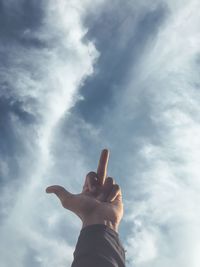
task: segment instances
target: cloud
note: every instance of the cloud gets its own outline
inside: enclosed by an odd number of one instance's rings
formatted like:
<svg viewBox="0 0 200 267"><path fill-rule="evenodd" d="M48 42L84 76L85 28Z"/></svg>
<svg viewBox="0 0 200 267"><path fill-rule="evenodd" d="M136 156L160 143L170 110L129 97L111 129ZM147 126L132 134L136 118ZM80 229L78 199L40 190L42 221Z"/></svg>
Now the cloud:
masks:
<svg viewBox="0 0 200 267"><path fill-rule="evenodd" d="M121 232L127 251L127 266L198 266L199 233L198 229L199 219L198 213L199 191L198 173L199 159L199 103L198 90L199 78L198 74L199 40L198 17L197 12L199 4L194 0L184 6L178 1L160 4L156 3L153 8L149 8L143 3L137 10L138 18L131 20L132 33L125 25L122 33L131 40L130 46L124 44L125 49L119 49L117 40L121 40L120 30L116 27L112 27L112 23L118 23L114 16L120 18L120 6L114 6L113 12L108 8L103 14L91 21L87 22L92 24L94 28L88 32L88 37L95 40L95 44L101 53L96 68L95 76L90 77L86 83L82 92L84 98L73 107L71 116L64 123L63 127L74 139L73 143L81 145L83 152L87 151L86 159L91 166L95 166L93 147L100 148L107 145L111 150L109 172L121 186L124 193L125 203L125 215ZM122 72L118 72L114 67L118 66L118 58L123 59L127 54L131 60L122 61ZM145 27L143 39L134 38L137 32L143 33L141 25ZM110 28L114 28L112 38ZM139 49L135 44L138 40ZM108 24L106 18L111 19Z"/></svg>
<svg viewBox="0 0 200 267"><path fill-rule="evenodd" d="M76 8L76 4L70 5L63 1L56 3L52 1L43 1L36 5L34 1L16 1L2 1L0 8L2 25L0 30L2 42L0 48L0 53L2 60L0 65L1 71L1 152L0 156L1 176L1 234L3 242L1 248L1 263L7 266L48 266L65 266L72 261L72 251L75 247L70 247L59 233L49 234L54 224L62 224L65 213L59 215L59 222L51 220L55 217L58 202L48 202L45 188L49 174L48 169L54 161L50 154L52 135L58 122L67 110L75 104L77 92L86 76L92 74L94 61L99 55L92 42L83 43L82 39L86 31L81 22L83 14L82 9ZM71 225L68 229L74 230L77 226L69 220ZM88 2L85 2L85 7L83 3L81 8L86 8ZM9 233L6 238L4 232ZM11 250L14 256L10 257Z"/></svg>
<svg viewBox="0 0 200 267"><path fill-rule="evenodd" d="M112 5L106 4L106 7L93 16L89 13L85 20L85 24L89 29L85 38L86 39L93 40L100 54L95 70L95 75L89 77L82 88L82 94L83 98L74 108L74 110L77 114L93 124L101 123L101 114L113 104L113 99L119 91L123 90L124 82L131 68L135 65L137 66L138 59L145 50L146 46L154 35L158 30L168 11L166 5L162 4L158 5L155 9L148 8L142 9L136 6L131 5L129 1L125 3L123 8L121 8L121 2L119 1ZM91 108L94 112L90 112Z"/></svg>
<svg viewBox="0 0 200 267"><path fill-rule="evenodd" d="M127 182L128 186L124 188L132 201L127 201L127 218L130 223L134 222L140 225L139 229L133 224L134 236L128 237L127 248L129 252L130 266L199 266L199 260L196 252L199 245L199 233L198 229L199 219L199 209L197 204L199 199L198 167L199 163L199 142L197 137L199 133L199 122L195 114L199 114L199 99L195 84L199 83L196 60L199 53L199 33L197 25L196 2L191 1L186 7L179 6L170 10L169 16L155 38L153 45L143 53L142 59L132 71L128 79L128 84L123 93L118 95L115 103L120 103L120 107L109 114L108 123L111 137L119 129L121 138L118 139L119 149L127 148L123 153L127 155L126 150L135 151L134 155L129 157L125 166L128 171L132 170ZM129 125L129 135L125 131ZM152 258L148 255L153 249ZM116 125L113 115L118 119ZM138 118L143 121L138 125ZM147 250L147 244L151 244ZM130 192L126 191L130 187Z"/></svg>
<svg viewBox="0 0 200 267"><path fill-rule="evenodd" d="M71 264L72 255L80 227L80 221L71 213L62 209L58 200L45 195L44 188L50 184L61 184L74 193L80 192L85 174L91 170L95 170L100 151L104 147L110 148L111 152L109 168L109 175L113 176L122 189L125 207L125 215L120 228L120 235L127 252L127 266L144 267L163 267L174 266L195 267L199 266L199 186L199 98L198 89L199 81L199 5L198 1L152 1L147 5L146 1L117 1L111 4L104 1L93 2L89 1L42 1L36 6L32 0L27 4L23 1L18 1L18 5L11 1L3 2L0 7L1 16L1 36L3 43L0 48L1 113L0 117L1 133L0 171L1 175L1 234L4 246L1 246L1 260L7 266L64 266ZM11 258L9 250L16 256ZM13 20L6 20L12 14ZM25 13L30 15L17 16Z"/></svg>

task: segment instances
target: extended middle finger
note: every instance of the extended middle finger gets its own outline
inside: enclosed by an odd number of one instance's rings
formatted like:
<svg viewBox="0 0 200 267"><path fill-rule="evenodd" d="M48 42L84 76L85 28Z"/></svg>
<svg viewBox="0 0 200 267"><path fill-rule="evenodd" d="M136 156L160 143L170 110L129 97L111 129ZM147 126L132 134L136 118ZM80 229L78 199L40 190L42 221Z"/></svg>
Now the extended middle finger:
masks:
<svg viewBox="0 0 200 267"><path fill-rule="evenodd" d="M102 150L98 165L97 171L97 175L98 179L100 185L103 185L105 181L105 179L107 175L107 170L109 155L109 151L107 149L103 149L105 150Z"/></svg>

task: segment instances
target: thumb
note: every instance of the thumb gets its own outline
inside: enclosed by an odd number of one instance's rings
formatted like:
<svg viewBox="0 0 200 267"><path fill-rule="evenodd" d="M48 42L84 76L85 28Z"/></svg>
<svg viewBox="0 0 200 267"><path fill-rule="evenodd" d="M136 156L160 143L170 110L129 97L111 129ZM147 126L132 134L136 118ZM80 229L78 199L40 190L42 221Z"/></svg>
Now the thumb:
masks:
<svg viewBox="0 0 200 267"><path fill-rule="evenodd" d="M64 187L57 185L52 185L54 186L50 186L46 188L46 193L52 193L56 194L58 198L59 198L61 202L63 207L73 211L74 201L74 195L67 191Z"/></svg>

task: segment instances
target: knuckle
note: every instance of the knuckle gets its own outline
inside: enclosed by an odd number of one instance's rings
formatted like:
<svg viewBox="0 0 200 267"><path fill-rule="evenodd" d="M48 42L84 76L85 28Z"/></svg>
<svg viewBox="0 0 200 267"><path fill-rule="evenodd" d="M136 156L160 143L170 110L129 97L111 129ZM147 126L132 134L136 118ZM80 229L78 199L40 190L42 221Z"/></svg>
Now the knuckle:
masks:
<svg viewBox="0 0 200 267"><path fill-rule="evenodd" d="M112 183L114 183L114 179L111 177L107 177L107 179L106 179L108 183L114 184Z"/></svg>
<svg viewBox="0 0 200 267"><path fill-rule="evenodd" d="M116 191L120 190L120 186L117 184L114 185Z"/></svg>
<svg viewBox="0 0 200 267"><path fill-rule="evenodd" d="M90 171L87 175L87 177L95 177L97 175L96 172L92 171Z"/></svg>

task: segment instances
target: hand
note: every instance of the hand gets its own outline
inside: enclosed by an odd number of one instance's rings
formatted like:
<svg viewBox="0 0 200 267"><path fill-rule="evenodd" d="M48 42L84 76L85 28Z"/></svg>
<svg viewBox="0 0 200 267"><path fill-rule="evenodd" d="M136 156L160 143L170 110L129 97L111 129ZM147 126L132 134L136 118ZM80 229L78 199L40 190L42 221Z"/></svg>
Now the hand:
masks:
<svg viewBox="0 0 200 267"><path fill-rule="evenodd" d="M93 172L89 172L86 177L82 192L79 194L72 194L63 187L58 185L51 186L46 188L46 193L55 193L61 201L63 207L73 212L81 219L83 224L82 227L93 224L104 224L116 231L118 231L118 227L121 220L123 216L123 211L122 194L119 185L117 185L112 177L106 177L109 154L109 150L104 149L101 154L97 170L97 173Z"/></svg>

